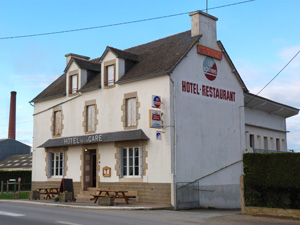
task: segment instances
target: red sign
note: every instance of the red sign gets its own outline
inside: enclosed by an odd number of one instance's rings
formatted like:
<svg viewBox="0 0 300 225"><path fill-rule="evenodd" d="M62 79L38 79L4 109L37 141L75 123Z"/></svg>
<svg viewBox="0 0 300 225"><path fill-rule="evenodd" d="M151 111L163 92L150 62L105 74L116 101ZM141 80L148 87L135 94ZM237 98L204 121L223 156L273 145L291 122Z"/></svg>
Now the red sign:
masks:
<svg viewBox="0 0 300 225"><path fill-rule="evenodd" d="M212 81L216 79L217 75L217 66L213 58L209 57L206 57L203 62L203 70L205 75L208 80Z"/></svg>
<svg viewBox="0 0 300 225"><path fill-rule="evenodd" d="M162 120L160 118L160 115L158 114L153 114L152 116L152 120L158 121Z"/></svg>
<svg viewBox="0 0 300 225"><path fill-rule="evenodd" d="M213 57L214 58L221 60L222 58L222 52L220 51L215 50L207 47L206 46L198 45L197 47L197 51L200 55L201 54Z"/></svg>

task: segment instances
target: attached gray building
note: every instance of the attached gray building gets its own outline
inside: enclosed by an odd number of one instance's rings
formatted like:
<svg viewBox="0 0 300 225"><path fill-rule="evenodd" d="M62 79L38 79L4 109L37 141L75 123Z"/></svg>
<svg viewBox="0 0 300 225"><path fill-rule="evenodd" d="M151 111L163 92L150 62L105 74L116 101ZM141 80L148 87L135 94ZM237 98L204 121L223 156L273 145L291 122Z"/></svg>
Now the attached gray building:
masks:
<svg viewBox="0 0 300 225"><path fill-rule="evenodd" d="M5 159L10 156L14 155L29 154L30 154L31 150L31 147L16 140L12 139L0 139L0 161L4 160Z"/></svg>

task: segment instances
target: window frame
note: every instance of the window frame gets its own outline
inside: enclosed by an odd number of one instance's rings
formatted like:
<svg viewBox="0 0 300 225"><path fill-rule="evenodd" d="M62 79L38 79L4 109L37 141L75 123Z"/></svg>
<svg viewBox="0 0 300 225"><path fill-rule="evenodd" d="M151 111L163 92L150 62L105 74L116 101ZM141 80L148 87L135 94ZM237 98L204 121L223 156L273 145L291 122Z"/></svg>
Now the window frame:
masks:
<svg viewBox="0 0 300 225"><path fill-rule="evenodd" d="M62 132L62 110L57 110L53 112L53 136L61 136ZM59 122L59 126L57 126L57 114L60 113ZM59 131L57 134L57 127L59 127Z"/></svg>
<svg viewBox="0 0 300 225"><path fill-rule="evenodd" d="M104 80L103 78L104 83L104 85L103 83L104 88L110 88L115 87L116 77L116 60L109 60L111 61L104 62ZM108 80L109 76L109 74L108 74L110 70L108 69L112 67L113 67L113 82L109 82Z"/></svg>
<svg viewBox="0 0 300 225"><path fill-rule="evenodd" d="M60 151L58 152L49 152L48 159L49 159L48 162L49 162L48 165L50 174L47 176L50 178L60 178L64 176L65 170L65 153L64 151ZM59 156L58 159L56 158L57 154ZM58 165L57 166L57 161L60 164ZM60 165L61 164L63 165Z"/></svg>
<svg viewBox="0 0 300 225"><path fill-rule="evenodd" d="M128 130L137 129L138 127L138 122L141 118L141 116L139 112L140 104L137 92L136 91L134 92L126 93L124 94L123 103L121 106L122 113L121 120L122 121L124 130ZM127 115L128 115L127 111L128 106L127 105L127 100L132 98L135 98L135 123L130 126L128 126L128 120Z"/></svg>
<svg viewBox="0 0 300 225"><path fill-rule="evenodd" d="M79 77L77 73L75 74L73 74L69 76L69 89L68 93L71 95L73 95L77 93L78 93L78 88L79 90L78 85L78 77ZM74 83L73 78L76 77L76 86L75 91L73 91L74 87L73 89L74 84L73 86Z"/></svg>
<svg viewBox="0 0 300 225"><path fill-rule="evenodd" d="M113 86L115 83L115 65L114 64L106 66L106 79L105 86L108 87ZM109 80L110 76L114 77L113 78L112 81ZM110 74L111 71L114 74ZM110 69L111 67L112 69L112 70Z"/></svg>
<svg viewBox="0 0 300 225"><path fill-rule="evenodd" d="M128 147L120 147L119 152L119 164L120 162L119 169L119 177L122 178L142 178L143 176L143 151L142 146L132 146ZM132 158L133 156L132 162L132 166L130 166L130 149L132 149L132 154L133 152ZM132 167L132 175L130 175L130 167ZM138 149L138 155L135 154L135 150ZM138 169L138 174L135 173L136 169ZM138 161L138 163L136 163L135 159L139 160ZM126 174L124 174L125 169L126 167ZM126 149L126 156L124 153ZM126 161L126 165L124 165L124 162Z"/></svg>
<svg viewBox="0 0 300 225"><path fill-rule="evenodd" d="M126 101L125 106L126 107L125 112L125 121L126 127L130 128L132 127L136 127L137 125L137 106L136 108L137 102L137 98L135 97L131 97L133 98L128 98L124 101ZM133 103L135 104L132 104Z"/></svg>
<svg viewBox="0 0 300 225"><path fill-rule="evenodd" d="M94 104L89 104L91 105L86 105L86 125L85 129L87 133L91 132L95 132L96 130L96 105ZM89 119L90 115L89 114L90 112L94 112L92 113L93 117L91 120ZM90 111L89 109L92 108L93 106L93 110ZM94 127L90 128L90 125ZM91 123L93 124L90 124Z"/></svg>

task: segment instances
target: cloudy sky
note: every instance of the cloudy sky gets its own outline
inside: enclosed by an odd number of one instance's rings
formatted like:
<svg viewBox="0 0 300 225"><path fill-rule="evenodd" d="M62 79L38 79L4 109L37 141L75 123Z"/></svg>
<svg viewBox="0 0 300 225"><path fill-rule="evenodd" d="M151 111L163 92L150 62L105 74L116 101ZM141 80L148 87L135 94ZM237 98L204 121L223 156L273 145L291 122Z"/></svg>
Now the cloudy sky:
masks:
<svg viewBox="0 0 300 225"><path fill-rule="evenodd" d="M185 31L190 29L190 19L188 12L206 9L206 0L116 0L112 1L92 0L45 0L41 1L37 0L0 0L0 72L2 93L0 97L0 138L7 138L10 96L10 91L17 91L17 140L32 145L33 122L33 107L28 103L62 73L65 67L65 54L74 53L88 56L94 58L101 56L107 46L124 49ZM300 19L299 15L300 7L300 1L294 0L257 0L251 2L223 8L212 9L208 12L218 18L217 27L218 40L221 40L232 60L250 91L255 94L271 80L288 62L300 49ZM300 53L260 95L300 109ZM148 21L68 33L21 38L6 38L11 37L76 29L114 24L176 14L184 14L157 20ZM300 115L287 119L288 141L288 148L300 151ZM209 8L236 3L244 0L209 0Z"/></svg>

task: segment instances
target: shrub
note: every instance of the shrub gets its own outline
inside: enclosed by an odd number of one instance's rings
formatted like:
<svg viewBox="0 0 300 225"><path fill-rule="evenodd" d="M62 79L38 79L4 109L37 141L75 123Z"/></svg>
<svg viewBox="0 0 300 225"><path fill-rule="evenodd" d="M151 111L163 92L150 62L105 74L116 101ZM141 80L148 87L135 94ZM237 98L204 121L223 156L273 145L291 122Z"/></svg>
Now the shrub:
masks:
<svg viewBox="0 0 300 225"><path fill-rule="evenodd" d="M300 208L300 196L299 192L300 186L300 153L249 153L244 155L243 159L244 167L245 202L247 206L254 206L276 208L291 208L295 209Z"/></svg>

